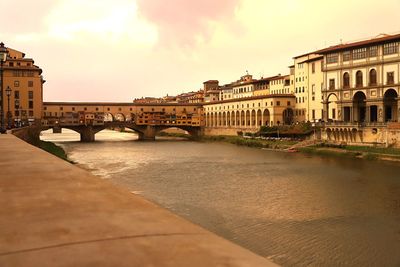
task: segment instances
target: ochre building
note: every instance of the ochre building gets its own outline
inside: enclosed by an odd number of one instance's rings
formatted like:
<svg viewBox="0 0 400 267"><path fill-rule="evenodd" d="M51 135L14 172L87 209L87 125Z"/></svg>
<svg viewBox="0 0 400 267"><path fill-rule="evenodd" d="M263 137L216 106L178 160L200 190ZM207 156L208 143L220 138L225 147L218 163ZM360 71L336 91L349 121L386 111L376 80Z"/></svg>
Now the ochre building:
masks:
<svg viewBox="0 0 400 267"><path fill-rule="evenodd" d="M34 64L34 60L30 58L26 58L24 53L7 47L7 56L6 60L3 64L3 75L4 79L3 88L3 96L5 124L8 126L13 127L31 124L36 120L40 120L42 116L43 100L43 88L44 80L42 74L42 69L35 65ZM7 90L11 93L8 97L7 95Z"/></svg>

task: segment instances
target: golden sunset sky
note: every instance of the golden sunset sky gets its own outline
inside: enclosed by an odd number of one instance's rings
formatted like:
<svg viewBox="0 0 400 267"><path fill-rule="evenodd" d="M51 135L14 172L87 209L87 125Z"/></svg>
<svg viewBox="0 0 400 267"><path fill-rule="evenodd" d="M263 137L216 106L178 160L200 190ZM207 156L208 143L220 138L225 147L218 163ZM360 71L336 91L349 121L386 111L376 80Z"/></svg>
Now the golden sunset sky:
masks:
<svg viewBox="0 0 400 267"><path fill-rule="evenodd" d="M34 58L36 64L43 68L46 81L44 89L44 101L120 101L131 102L135 97L172 95L200 89L204 80L217 79L223 84L236 80L248 70L256 78L288 73L288 66L293 63L291 57L339 43L374 37L381 33L400 33L400 0L338 0L334 1L302 0L203 0L199 1L181 0L0 0L1 22L0 40L9 47L25 52L27 57Z"/></svg>

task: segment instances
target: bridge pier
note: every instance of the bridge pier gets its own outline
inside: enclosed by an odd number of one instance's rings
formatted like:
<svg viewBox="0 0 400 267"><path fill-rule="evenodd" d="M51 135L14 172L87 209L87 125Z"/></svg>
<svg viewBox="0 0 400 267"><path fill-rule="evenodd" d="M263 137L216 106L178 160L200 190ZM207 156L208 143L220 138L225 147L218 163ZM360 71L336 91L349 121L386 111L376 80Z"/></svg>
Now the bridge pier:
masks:
<svg viewBox="0 0 400 267"><path fill-rule="evenodd" d="M58 126L54 126L53 129L53 134L61 134L62 132L62 128Z"/></svg>
<svg viewBox="0 0 400 267"><path fill-rule="evenodd" d="M145 130L143 132L139 132L139 140L144 141L155 141L156 131L157 133L156 127L152 126L147 126Z"/></svg>
<svg viewBox="0 0 400 267"><path fill-rule="evenodd" d="M95 140L95 135L96 131L90 126L86 126L88 127L84 127L79 131L80 135L80 141L83 142L94 142Z"/></svg>

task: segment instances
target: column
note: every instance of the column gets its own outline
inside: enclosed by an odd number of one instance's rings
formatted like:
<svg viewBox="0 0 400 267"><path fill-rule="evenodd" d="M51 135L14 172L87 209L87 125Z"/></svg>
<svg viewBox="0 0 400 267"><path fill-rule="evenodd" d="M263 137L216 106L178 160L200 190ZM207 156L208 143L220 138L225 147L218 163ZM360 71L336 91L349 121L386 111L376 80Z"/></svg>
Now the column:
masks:
<svg viewBox="0 0 400 267"><path fill-rule="evenodd" d="M325 102L323 102L323 112L324 110L323 119L326 123L327 122L329 118L329 102L327 101Z"/></svg>
<svg viewBox="0 0 400 267"><path fill-rule="evenodd" d="M384 121L384 116L385 112L384 110L384 106L383 102L381 102L377 104L378 121L379 122L383 123Z"/></svg>
<svg viewBox="0 0 400 267"><path fill-rule="evenodd" d="M365 122L369 123L371 121L370 114L370 106L368 105L366 105L366 117Z"/></svg>
<svg viewBox="0 0 400 267"><path fill-rule="evenodd" d="M400 97L397 102L397 122L400 122Z"/></svg>

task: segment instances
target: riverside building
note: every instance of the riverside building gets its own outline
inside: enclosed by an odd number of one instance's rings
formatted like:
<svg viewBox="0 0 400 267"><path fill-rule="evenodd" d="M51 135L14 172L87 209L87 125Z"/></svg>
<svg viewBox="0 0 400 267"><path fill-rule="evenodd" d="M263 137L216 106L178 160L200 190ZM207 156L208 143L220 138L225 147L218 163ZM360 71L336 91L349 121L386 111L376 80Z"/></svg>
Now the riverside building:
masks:
<svg viewBox="0 0 400 267"><path fill-rule="evenodd" d="M42 69L35 65L34 64L34 60L30 58L26 58L24 53L7 47L7 55L6 60L3 64L3 77L4 81L3 86L3 98L4 122L7 127L14 127L31 124L36 120L40 120L42 116L43 100L43 85L45 82L42 75Z"/></svg>
<svg viewBox="0 0 400 267"><path fill-rule="evenodd" d="M294 75L293 80L293 87L296 98L295 121L298 122L306 122L308 121L313 122L321 120L323 116L322 95L323 81L322 65L323 57L315 52L294 57L294 64L291 69L291 71Z"/></svg>
<svg viewBox="0 0 400 267"><path fill-rule="evenodd" d="M323 87L324 120L328 119L356 123L395 122L400 121L400 113L399 109L400 105L399 92L400 84L400 54L399 50L400 34L394 35L382 35L372 39L345 44L339 44L316 52L324 57L323 69L324 89Z"/></svg>

